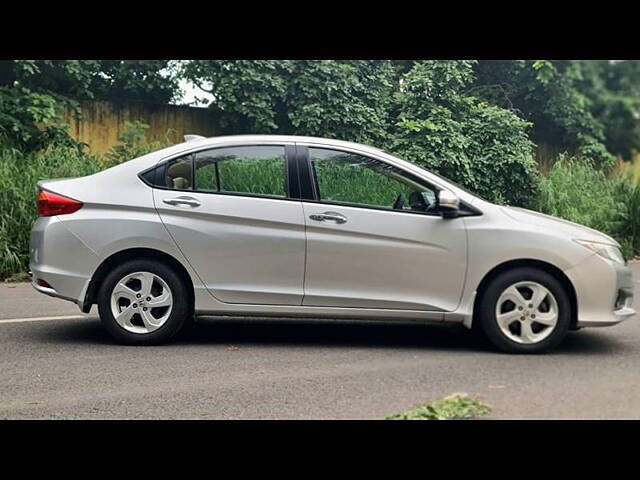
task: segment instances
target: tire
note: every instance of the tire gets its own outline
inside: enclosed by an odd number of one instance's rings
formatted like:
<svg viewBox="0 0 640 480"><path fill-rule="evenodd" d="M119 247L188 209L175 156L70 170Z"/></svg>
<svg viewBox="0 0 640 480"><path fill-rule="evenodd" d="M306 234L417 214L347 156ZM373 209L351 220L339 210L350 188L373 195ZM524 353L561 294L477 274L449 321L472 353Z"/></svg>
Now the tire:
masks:
<svg viewBox="0 0 640 480"><path fill-rule="evenodd" d="M564 339L571 324L571 303L568 295L563 286L557 279L547 272L533 268L525 267L505 272L496 277L485 290L482 295L479 314L480 330L492 345L505 352L514 353L538 353L554 348Z"/></svg>
<svg viewBox="0 0 640 480"><path fill-rule="evenodd" d="M120 343L128 345L155 345L167 342L176 335L193 316L192 295L184 281L170 266L156 260L140 259L126 262L109 273L101 284L98 294L98 308L101 321L105 329Z"/></svg>

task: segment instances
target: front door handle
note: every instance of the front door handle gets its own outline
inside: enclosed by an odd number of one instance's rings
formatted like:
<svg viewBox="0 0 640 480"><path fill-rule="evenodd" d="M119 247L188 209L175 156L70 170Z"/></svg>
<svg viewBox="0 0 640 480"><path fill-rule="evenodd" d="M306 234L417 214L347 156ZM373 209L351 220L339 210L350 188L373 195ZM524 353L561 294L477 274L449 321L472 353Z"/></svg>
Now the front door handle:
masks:
<svg viewBox="0 0 640 480"><path fill-rule="evenodd" d="M322 221L329 220L334 221L338 224L343 224L347 222L347 218L343 215L339 213L335 212L326 212L318 214L312 214L309 218L316 221Z"/></svg>
<svg viewBox="0 0 640 480"><path fill-rule="evenodd" d="M167 198L163 199L163 203L170 205L183 205L191 207L197 207L201 205L199 201L191 197L176 197L174 198Z"/></svg>

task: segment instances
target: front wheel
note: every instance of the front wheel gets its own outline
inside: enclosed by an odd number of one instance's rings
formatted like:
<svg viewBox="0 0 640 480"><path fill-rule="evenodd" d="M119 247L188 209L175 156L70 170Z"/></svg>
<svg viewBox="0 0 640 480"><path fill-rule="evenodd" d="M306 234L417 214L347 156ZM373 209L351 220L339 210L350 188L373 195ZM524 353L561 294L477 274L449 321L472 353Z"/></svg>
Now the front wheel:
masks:
<svg viewBox="0 0 640 480"><path fill-rule="evenodd" d="M135 345L149 345L163 343L172 338L182 327L191 314L189 302L191 296L179 275L168 266L159 262L142 259L130 261L114 269L103 281L98 296L98 306L100 317L104 327L120 343Z"/></svg>
<svg viewBox="0 0 640 480"><path fill-rule="evenodd" d="M485 291L481 299L479 317L481 329L492 344L501 350L513 353L537 353L557 346L565 336L571 322L571 306L569 298L563 286L555 277L544 271L532 268L517 268L501 274L495 278Z"/></svg>

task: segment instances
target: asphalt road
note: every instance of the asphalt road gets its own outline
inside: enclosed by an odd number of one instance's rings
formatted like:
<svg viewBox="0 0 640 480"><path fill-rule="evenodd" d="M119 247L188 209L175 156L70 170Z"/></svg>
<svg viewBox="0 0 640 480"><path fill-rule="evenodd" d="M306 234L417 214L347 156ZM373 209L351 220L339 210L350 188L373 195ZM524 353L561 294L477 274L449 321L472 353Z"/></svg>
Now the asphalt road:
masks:
<svg viewBox="0 0 640 480"><path fill-rule="evenodd" d="M545 355L518 356L496 353L481 345L463 330L441 326L370 322L246 319L201 319L192 333L169 345L156 347L128 347L116 345L102 329L94 311L83 317L74 304L40 295L27 284L0 285L0 418L91 418L316 419L344 419L379 418L458 391L476 396L493 406L492 418L640 418L640 319L635 318L612 328L572 331L560 349ZM636 284L640 284L640 263L633 264Z"/></svg>

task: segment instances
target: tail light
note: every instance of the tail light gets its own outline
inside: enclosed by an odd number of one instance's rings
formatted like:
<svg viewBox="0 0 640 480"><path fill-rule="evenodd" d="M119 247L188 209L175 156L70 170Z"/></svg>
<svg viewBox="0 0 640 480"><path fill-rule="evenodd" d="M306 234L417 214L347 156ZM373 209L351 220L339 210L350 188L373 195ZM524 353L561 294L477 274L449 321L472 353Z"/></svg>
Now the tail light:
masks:
<svg viewBox="0 0 640 480"><path fill-rule="evenodd" d="M83 205L83 203L67 197L44 190L39 190L37 197L37 214L40 216L48 216L69 214L78 211Z"/></svg>

